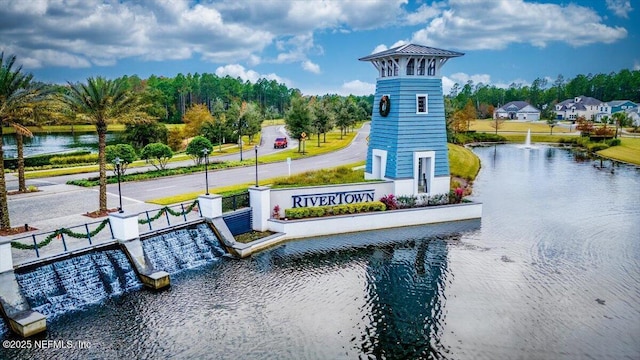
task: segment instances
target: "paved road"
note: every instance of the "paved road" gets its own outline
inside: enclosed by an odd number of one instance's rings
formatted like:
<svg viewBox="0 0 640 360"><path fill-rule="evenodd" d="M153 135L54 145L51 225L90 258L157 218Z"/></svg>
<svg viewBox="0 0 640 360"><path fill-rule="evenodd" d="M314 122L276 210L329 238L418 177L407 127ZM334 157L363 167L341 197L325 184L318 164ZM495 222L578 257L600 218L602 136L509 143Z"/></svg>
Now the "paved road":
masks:
<svg viewBox="0 0 640 360"><path fill-rule="evenodd" d="M259 156L280 152L287 149L273 149L274 140L278 137L288 136L283 125L265 126L262 131L261 142L259 146ZM34 185L41 189L45 186L60 184L65 184L71 180L76 180L99 176L98 172L75 174L27 180L27 186ZM236 161L240 161L240 152L236 153L223 155L219 155L218 151L218 147L214 147L214 151L210 156L210 161L228 161L232 160ZM14 174L7 174L6 181L8 191L17 190L18 186L17 176ZM127 174L138 173L156 169L151 165L127 169ZM175 162L168 163L167 168L173 168L193 165L195 163L191 160ZM253 149L249 150L244 149L242 156L243 160L254 158L255 151ZM297 141L289 139L289 147L297 147Z"/></svg>
<svg viewBox="0 0 640 360"><path fill-rule="evenodd" d="M97 174L81 174L83 175L63 176L30 180L29 184L37 185L41 191L34 193L9 196L9 212L12 226L27 224L36 227L40 232L82 224L95 220L81 215L98 209L98 188L85 188L65 184L70 178L86 178ZM146 203L146 201L157 198L205 190L205 177L203 172L188 175L160 178L146 181L122 183L123 208L127 211L139 212L152 209L158 209L158 205ZM367 146L366 139L370 128L368 124L361 128L352 144L347 148L328 154L291 161L291 172L296 173L360 161L365 159ZM209 188L255 181L255 166L209 172ZM283 150L273 150L273 139L284 134L282 126L266 127L263 133L264 145L259 148L258 156ZM281 162L258 166L258 176L262 179L288 174L287 162ZM118 207L118 191L116 183L107 187L109 209ZM253 158L253 151L245 151L243 158ZM239 153L219 158L239 159ZM298 146L293 142L290 147Z"/></svg>

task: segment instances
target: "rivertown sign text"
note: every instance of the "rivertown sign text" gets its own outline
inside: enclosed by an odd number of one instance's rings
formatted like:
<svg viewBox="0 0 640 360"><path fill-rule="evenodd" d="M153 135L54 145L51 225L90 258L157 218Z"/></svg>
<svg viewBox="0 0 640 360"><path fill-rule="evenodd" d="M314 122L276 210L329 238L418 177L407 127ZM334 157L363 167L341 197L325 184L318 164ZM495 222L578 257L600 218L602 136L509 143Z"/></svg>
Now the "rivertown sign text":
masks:
<svg viewBox="0 0 640 360"><path fill-rule="evenodd" d="M375 200L375 190L371 190L362 190L338 192L316 194L294 195L292 196L293 208L304 207L324 206L355 203L362 202L370 202Z"/></svg>

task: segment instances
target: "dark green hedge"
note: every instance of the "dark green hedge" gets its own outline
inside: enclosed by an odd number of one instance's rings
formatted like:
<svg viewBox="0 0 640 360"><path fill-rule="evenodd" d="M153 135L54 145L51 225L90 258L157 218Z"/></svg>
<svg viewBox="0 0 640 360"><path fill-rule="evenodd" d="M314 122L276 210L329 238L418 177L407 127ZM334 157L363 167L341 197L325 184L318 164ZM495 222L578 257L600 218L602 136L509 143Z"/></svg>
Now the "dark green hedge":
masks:
<svg viewBox="0 0 640 360"><path fill-rule="evenodd" d="M315 207L295 208L285 209L285 217L289 219L300 219L314 217L351 214L376 211L382 211L386 210L386 206L381 201L374 201L372 202L365 202L359 203L338 205Z"/></svg>
<svg viewBox="0 0 640 360"><path fill-rule="evenodd" d="M500 135L478 132L466 132L462 133L452 134L451 142L457 144L464 145L464 144L480 142L505 142L506 138Z"/></svg>
<svg viewBox="0 0 640 360"><path fill-rule="evenodd" d="M90 151L76 151L71 153L61 154L50 154L38 155L24 158L25 163L25 167L33 167L46 166L51 165L50 159L55 157L58 158L87 155L91 153ZM15 170L19 166L17 165L18 159L4 159L4 165L5 169L10 169Z"/></svg>

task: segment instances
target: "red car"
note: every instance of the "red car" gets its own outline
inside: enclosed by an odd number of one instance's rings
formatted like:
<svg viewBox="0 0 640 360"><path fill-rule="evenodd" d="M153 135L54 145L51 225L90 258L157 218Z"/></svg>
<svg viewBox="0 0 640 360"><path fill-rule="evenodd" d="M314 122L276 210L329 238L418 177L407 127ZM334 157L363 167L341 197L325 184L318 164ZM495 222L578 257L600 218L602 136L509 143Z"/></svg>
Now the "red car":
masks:
<svg viewBox="0 0 640 360"><path fill-rule="evenodd" d="M284 138L276 138L274 144L274 149L279 148L287 148L288 145L287 138L282 137Z"/></svg>

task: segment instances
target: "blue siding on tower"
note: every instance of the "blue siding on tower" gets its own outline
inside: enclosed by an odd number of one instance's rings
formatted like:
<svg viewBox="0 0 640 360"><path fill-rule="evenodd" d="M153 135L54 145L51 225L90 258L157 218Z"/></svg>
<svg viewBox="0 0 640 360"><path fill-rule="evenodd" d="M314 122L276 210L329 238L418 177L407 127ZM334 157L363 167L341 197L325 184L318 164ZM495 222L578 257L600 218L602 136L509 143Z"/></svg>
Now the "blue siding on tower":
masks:
<svg viewBox="0 0 640 360"><path fill-rule="evenodd" d="M376 90L367 158L366 171L372 173L372 149L387 150L386 177L394 179L407 178L413 178L413 152L418 151L435 151L436 155L435 168L435 176L449 176L449 169L442 83L440 78L427 77L405 78L398 78L378 79ZM416 94L428 94L428 114L416 114ZM391 103L390 111L388 117L383 117L379 114L378 107L380 99L384 95L389 95Z"/></svg>

